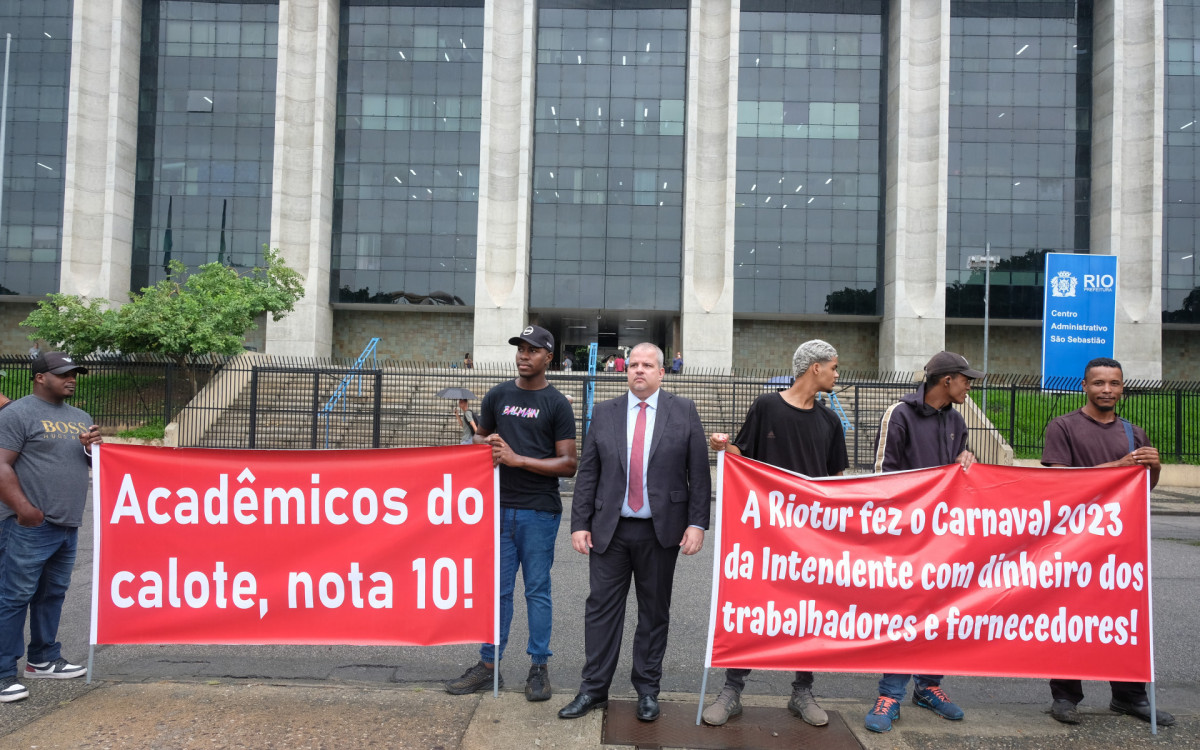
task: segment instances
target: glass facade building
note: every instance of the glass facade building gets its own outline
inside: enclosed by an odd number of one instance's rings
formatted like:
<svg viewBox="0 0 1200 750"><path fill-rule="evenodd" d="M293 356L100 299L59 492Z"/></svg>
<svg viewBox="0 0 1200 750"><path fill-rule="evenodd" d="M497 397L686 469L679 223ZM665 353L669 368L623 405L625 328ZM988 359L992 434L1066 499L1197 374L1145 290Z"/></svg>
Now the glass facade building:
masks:
<svg viewBox="0 0 1200 750"><path fill-rule="evenodd" d="M594 317L603 310L677 313L680 308L682 254L687 33L687 3L680 0L649 2L606 0L584 3L544 0L538 4L537 23L532 225L530 241L529 306L551 318L580 314L595 336ZM627 316L599 327L621 338L630 322ZM640 325L663 315L636 318L631 344L644 339ZM564 334L583 329L564 328Z"/></svg>
<svg viewBox="0 0 1200 750"><path fill-rule="evenodd" d="M1200 124L1197 113L1200 108L1200 7L1189 0L1164 0L1166 19L1165 27L1166 43L1164 136L1163 239L1163 276L1162 297L1164 322L1200 323L1200 260L1196 252L1196 239L1200 234L1200 138L1197 134Z"/></svg>
<svg viewBox="0 0 1200 750"><path fill-rule="evenodd" d="M342 4L339 49L337 139L335 160L330 299L334 302L471 305L474 297L479 175L483 31L483 0L403 0L387 4L352 0Z"/></svg>
<svg viewBox="0 0 1200 750"><path fill-rule="evenodd" d="M241 268L259 264L263 245L269 242L274 144L278 3L255 0L235 2L203 2L191 0L144 0L143 5L131 289L140 289L164 277L172 259L192 268L214 261Z"/></svg>
<svg viewBox="0 0 1200 750"><path fill-rule="evenodd" d="M741 313L878 315L877 285L882 249L882 158L880 143L885 57L881 2L827 3L828 12L800 12L795 9L819 4L750 0L742 3L739 65L734 266L734 310Z"/></svg>
<svg viewBox="0 0 1200 750"><path fill-rule="evenodd" d="M953 318L983 318L984 272L969 270L969 256L983 256L990 245L990 254L1001 259L991 275L990 315L999 318L1041 318L1045 253L1090 251L1091 92L1091 0L1063 2L952 2L951 10L950 156L948 193L946 317Z"/></svg>
<svg viewBox="0 0 1200 750"><path fill-rule="evenodd" d="M52 290L117 300L164 277L171 261L252 266L270 241L304 277L308 294L285 321L268 321L259 342L267 353L302 356L357 355L365 336L397 342L389 355L507 360L512 329L537 321L571 349L596 341L604 354L648 338L696 368L733 369L772 363L782 337L824 335L846 343L848 367L917 371L938 343L978 358L985 275L968 267L971 255L996 255L989 315L1006 319L999 369L1036 372L1041 352L1025 345L1040 316L1045 252L1118 253L1117 352L1135 377L1181 376L1200 317L1200 266L1193 247L1200 224L1195 108L1200 92L1200 11L1191 0L1098 4L1093 0L957 0L933 5L882 0L742 0L735 5L677 0L161 0L79 7L73 0L0 1L0 23L14 35L0 199L0 347L19 345L32 301Z"/></svg>
<svg viewBox="0 0 1200 750"><path fill-rule="evenodd" d="M0 34L12 34L8 74L7 131L4 147L2 205L0 209L0 239L4 252L0 259L0 295L42 295L59 290L64 194L64 179L73 4L71 0L41 0L37 2L7 1L0 3Z"/></svg>

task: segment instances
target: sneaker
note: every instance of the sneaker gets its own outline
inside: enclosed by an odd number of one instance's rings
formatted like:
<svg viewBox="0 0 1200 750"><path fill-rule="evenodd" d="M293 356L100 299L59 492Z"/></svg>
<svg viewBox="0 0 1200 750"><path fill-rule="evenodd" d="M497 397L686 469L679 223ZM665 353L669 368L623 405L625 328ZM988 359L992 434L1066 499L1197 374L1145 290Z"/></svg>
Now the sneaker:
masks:
<svg viewBox="0 0 1200 750"><path fill-rule="evenodd" d="M812 726L825 726L828 722L828 715L817 703L810 688L795 688L788 703L788 710L793 714Z"/></svg>
<svg viewBox="0 0 1200 750"><path fill-rule="evenodd" d="M27 698L30 695L28 689L22 684L18 680L16 676L9 677L0 679L0 702L13 702Z"/></svg>
<svg viewBox="0 0 1200 750"><path fill-rule="evenodd" d="M1051 717L1062 723L1075 725L1080 723L1081 717L1078 711L1075 703L1065 699L1055 699L1051 707L1050 711Z"/></svg>
<svg viewBox="0 0 1200 750"><path fill-rule="evenodd" d="M951 701L940 687L935 685L926 688L914 689L912 700L915 705L930 709L943 718L954 721L962 720L964 716L963 710Z"/></svg>
<svg viewBox="0 0 1200 750"><path fill-rule="evenodd" d="M705 724L716 726L724 725L729 719L742 713L742 706L740 702L740 692L726 684L722 689L713 703L702 712L702 719Z"/></svg>
<svg viewBox="0 0 1200 750"><path fill-rule="evenodd" d="M445 689L449 694L460 695L491 689L494 681L494 669L488 667L481 661L467 670L462 676L445 684ZM504 684L502 676L500 676L498 682L499 687L502 688Z"/></svg>
<svg viewBox="0 0 1200 750"><path fill-rule="evenodd" d="M881 733L891 731L893 722L899 719L900 708L899 701L885 696L879 696L873 708L865 717L865 728L871 731Z"/></svg>
<svg viewBox="0 0 1200 750"><path fill-rule="evenodd" d="M532 664L529 671L525 687L525 696L527 701L534 702L547 701L552 695L552 687L548 675L547 664Z"/></svg>
<svg viewBox="0 0 1200 750"><path fill-rule="evenodd" d="M51 662L37 663L27 663L24 674L26 678L42 678L65 679L81 677L87 674L87 667L69 663L66 659L61 657Z"/></svg>

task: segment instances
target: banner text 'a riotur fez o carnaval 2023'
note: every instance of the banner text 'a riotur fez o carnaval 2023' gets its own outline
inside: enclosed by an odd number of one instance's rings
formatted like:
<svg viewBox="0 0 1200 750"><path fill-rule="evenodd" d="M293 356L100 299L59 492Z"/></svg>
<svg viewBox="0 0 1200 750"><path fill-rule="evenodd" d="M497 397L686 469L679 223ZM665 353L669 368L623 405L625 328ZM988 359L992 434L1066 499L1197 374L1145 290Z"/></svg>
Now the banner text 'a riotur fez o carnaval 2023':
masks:
<svg viewBox="0 0 1200 750"><path fill-rule="evenodd" d="M1148 476L1144 467L1093 469L1038 469L974 464L967 472L957 465L885 475L812 480L755 461L721 455L709 666L836 671L1047 677L1153 681L1148 540Z"/></svg>

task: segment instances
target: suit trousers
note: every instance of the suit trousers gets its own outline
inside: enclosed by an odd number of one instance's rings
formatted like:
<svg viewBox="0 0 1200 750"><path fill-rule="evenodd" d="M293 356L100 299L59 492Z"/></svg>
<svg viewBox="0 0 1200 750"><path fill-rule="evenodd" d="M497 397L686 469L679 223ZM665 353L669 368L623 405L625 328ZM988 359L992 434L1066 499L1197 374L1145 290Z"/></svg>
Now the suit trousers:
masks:
<svg viewBox="0 0 1200 750"><path fill-rule="evenodd" d="M585 658L580 693L599 699L606 699L618 661L624 627L626 601L631 579L634 583L639 617L635 631L631 682L638 695L658 695L667 640L673 576L679 552L679 547L663 548L657 540L651 520L621 518L606 551L599 555L593 550L589 556L590 591L585 607Z"/></svg>
<svg viewBox="0 0 1200 750"><path fill-rule="evenodd" d="M1135 704L1140 704L1149 701L1145 683L1135 682L1111 681L1110 684L1113 698ZM1081 680L1073 679L1051 679L1050 684L1053 700L1067 700L1074 704L1080 703L1084 697Z"/></svg>

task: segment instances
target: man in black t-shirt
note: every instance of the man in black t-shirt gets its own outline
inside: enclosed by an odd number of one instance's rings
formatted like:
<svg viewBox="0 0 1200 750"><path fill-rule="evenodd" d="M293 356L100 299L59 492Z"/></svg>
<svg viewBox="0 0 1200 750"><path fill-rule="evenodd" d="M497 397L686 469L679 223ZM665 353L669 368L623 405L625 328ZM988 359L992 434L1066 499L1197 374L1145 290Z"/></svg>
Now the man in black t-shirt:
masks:
<svg viewBox="0 0 1200 750"><path fill-rule="evenodd" d="M794 382L787 390L760 395L752 405L736 438L730 444L727 433L714 433L710 438L710 447L717 451L724 450L812 477L839 476L849 465L842 424L831 410L816 400L817 394L831 392L838 378L838 359L836 349L823 340L811 340L798 347L793 356ZM712 725L722 725L731 717L742 713L740 698L749 669L726 669L725 684L715 701L702 714L703 722ZM828 715L816 702L812 694L813 672L796 671L788 709L814 727L828 724Z"/></svg>
<svg viewBox="0 0 1200 750"><path fill-rule="evenodd" d="M1087 401L1081 409L1055 418L1047 425L1041 464L1052 467L1144 466L1148 469L1150 488L1156 487L1161 469L1159 454L1143 429L1116 415L1115 408L1123 396L1123 371L1119 362L1110 358L1095 358L1086 364L1082 387ZM1151 714L1146 685L1140 682L1111 681L1111 710L1150 722ZM1052 697L1051 716L1062 723L1077 724L1082 720L1076 706L1084 697L1080 679L1052 679L1050 683ZM1165 711L1155 710L1155 719L1158 726L1172 726L1176 719Z"/></svg>
<svg viewBox="0 0 1200 750"><path fill-rule="evenodd" d="M554 337L543 328L530 325L508 342L517 347L516 362L519 377L493 387L482 400L475 442L489 444L500 475L500 644L482 644L479 661L459 678L445 683L447 692L466 695L492 686L495 663L503 657L513 613L513 595L518 567L522 569L530 637L527 650L532 662L524 690L528 701L545 701L553 695L547 671L552 618L550 573L562 509L558 478L574 476L577 465L576 436L573 412L566 398L549 383L545 375L554 351Z"/></svg>

